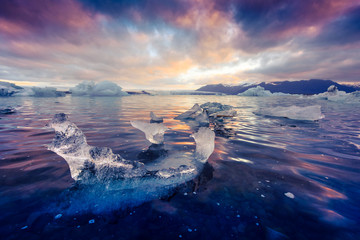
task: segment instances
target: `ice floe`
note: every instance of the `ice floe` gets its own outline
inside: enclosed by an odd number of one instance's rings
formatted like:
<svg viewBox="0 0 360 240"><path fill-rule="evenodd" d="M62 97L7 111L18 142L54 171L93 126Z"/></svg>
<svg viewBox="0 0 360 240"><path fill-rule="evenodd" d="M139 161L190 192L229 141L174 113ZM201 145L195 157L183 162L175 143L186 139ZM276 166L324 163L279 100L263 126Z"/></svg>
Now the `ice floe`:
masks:
<svg viewBox="0 0 360 240"><path fill-rule="evenodd" d="M319 105L315 105L311 106L304 107L294 106L284 107L264 108L260 109L256 112L254 113L261 115L278 117L282 117L291 119L296 120L306 120L313 121L322 119L324 116L321 111L321 106Z"/></svg>

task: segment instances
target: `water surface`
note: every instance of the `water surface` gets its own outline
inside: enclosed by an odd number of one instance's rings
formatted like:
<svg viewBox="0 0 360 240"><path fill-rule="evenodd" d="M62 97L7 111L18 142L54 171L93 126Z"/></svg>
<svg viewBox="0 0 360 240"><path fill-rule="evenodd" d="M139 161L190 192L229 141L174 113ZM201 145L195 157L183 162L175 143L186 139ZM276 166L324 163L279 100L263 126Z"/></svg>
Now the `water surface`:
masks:
<svg viewBox="0 0 360 240"><path fill-rule="evenodd" d="M311 100L294 97L270 97L258 98L231 96L130 96L115 98L110 97L94 98L67 96L63 98L0 98L0 108L10 105L20 107L16 114L0 115L0 236L5 239L122 239L287 239L360 239L360 204L360 191L358 186L360 181L360 106L356 104L344 104L318 100ZM202 174L195 180L181 186L163 198L150 200L132 207L124 206L116 210L101 212L64 213L56 208L65 192L74 185L66 161L46 148L54 136L54 132L44 127L55 113L64 112L85 134L90 145L107 146L127 159L138 160L140 151L147 149L150 145L139 130L131 127L130 120L148 120L150 111L165 118L164 122L170 129L165 135L165 146L170 151L193 151L196 145L189 136L192 132L189 126L173 118L197 103L201 104L210 101L214 101L235 106L240 116L226 120L226 127L235 129L236 135L231 137L216 136L215 149ZM320 104L325 118L317 122L301 121L255 115L257 108L295 105L306 106ZM108 206L112 204L93 195L98 205ZM284 195L289 192L295 195L293 199ZM56 214L62 214L60 218L55 219Z"/></svg>

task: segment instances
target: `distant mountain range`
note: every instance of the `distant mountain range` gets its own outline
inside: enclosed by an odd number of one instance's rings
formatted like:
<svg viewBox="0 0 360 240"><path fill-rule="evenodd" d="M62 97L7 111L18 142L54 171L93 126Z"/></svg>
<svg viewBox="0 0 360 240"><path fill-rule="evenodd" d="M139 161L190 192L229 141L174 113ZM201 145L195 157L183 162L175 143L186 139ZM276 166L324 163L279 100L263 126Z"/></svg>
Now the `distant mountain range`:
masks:
<svg viewBox="0 0 360 240"><path fill-rule="evenodd" d="M355 86L343 85L338 83L331 80L313 79L308 80L292 81L286 81L272 82L266 83L264 82L256 84L245 84L234 86L219 84L206 85L196 90L197 91L202 91L223 93L231 95L235 95L243 92L251 88L255 87L260 86L267 90L271 91L272 93L277 92L287 93L292 94L302 94L306 95L317 94L321 93L326 92L329 86L334 85L341 91L344 91L348 93L360 90L360 86Z"/></svg>

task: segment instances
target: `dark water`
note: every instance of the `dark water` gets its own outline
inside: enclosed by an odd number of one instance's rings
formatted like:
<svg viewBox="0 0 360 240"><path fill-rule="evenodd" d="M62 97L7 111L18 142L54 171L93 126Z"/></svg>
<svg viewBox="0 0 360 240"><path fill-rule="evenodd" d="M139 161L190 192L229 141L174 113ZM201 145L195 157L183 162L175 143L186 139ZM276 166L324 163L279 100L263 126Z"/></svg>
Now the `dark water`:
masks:
<svg viewBox="0 0 360 240"><path fill-rule="evenodd" d="M64 98L0 98L0 107L21 106L16 114L0 115L0 239L229 239L360 239L360 174L360 104L345 104L286 97L254 98L231 96L132 96L120 98L85 98L68 96ZM172 119L177 115L192 107L194 103L214 101L235 106L240 116L226 121L226 126L236 131L236 136L228 137L216 136L215 150L201 175L193 181L178 187L169 195L158 199L147 201L135 207L122 206L121 209L102 212L65 213L55 207L62 201L72 201L61 196L74 185L66 161L43 146L50 143L55 133L43 127L55 113L64 112L82 129L91 145L110 147L127 159L137 159L140 152L150 146L140 131L131 127L129 120L148 120L150 110L165 118L165 125L171 128L165 135L165 143L169 151L175 150L192 151L195 147L193 140L189 138L190 128L182 122ZM258 116L252 113L258 108L295 105L304 106L320 104L326 117L318 122L296 121L287 119ZM98 198L98 204L112 204L106 199ZM290 191L296 198L284 196Z"/></svg>

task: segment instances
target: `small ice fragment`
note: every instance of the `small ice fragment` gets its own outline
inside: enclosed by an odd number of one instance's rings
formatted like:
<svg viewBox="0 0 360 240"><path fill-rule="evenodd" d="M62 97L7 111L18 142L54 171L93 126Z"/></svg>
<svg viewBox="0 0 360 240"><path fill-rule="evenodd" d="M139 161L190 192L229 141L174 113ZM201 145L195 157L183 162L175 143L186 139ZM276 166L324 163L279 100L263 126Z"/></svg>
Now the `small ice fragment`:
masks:
<svg viewBox="0 0 360 240"><path fill-rule="evenodd" d="M219 206L220 206L220 203L219 202L215 203Z"/></svg>
<svg viewBox="0 0 360 240"><path fill-rule="evenodd" d="M161 123L163 122L163 118L161 117L156 116L153 112L150 112L150 119L151 117L150 123Z"/></svg>
<svg viewBox="0 0 360 240"><path fill-rule="evenodd" d="M294 199L294 197L295 197L293 193L289 192L283 194L285 195L285 196L289 198Z"/></svg>
<svg viewBox="0 0 360 240"><path fill-rule="evenodd" d="M269 183L271 181L268 180L264 180Z"/></svg>
<svg viewBox="0 0 360 240"><path fill-rule="evenodd" d="M131 125L135 128L136 128L145 133L145 136L147 140L154 144L159 144L163 143L164 139L164 134L167 129L168 131L168 128L162 123L148 123L140 121L130 121Z"/></svg>
<svg viewBox="0 0 360 240"><path fill-rule="evenodd" d="M80 225L78 225L77 228L80 228Z"/></svg>
<svg viewBox="0 0 360 240"><path fill-rule="evenodd" d="M265 198L265 195L261 194L261 197L264 198Z"/></svg>
<svg viewBox="0 0 360 240"><path fill-rule="evenodd" d="M240 217L239 213L238 215L236 215L237 218L241 218Z"/></svg>
<svg viewBox="0 0 360 240"><path fill-rule="evenodd" d="M188 227L188 232L192 232L193 230L189 228Z"/></svg>
<svg viewBox="0 0 360 240"><path fill-rule="evenodd" d="M58 219L62 217L62 214L57 214L54 218L54 219Z"/></svg>
<svg viewBox="0 0 360 240"><path fill-rule="evenodd" d="M29 226L25 226L20 229L22 230L29 228L27 227Z"/></svg>
<svg viewBox="0 0 360 240"><path fill-rule="evenodd" d="M327 177L325 177L325 179L330 179Z"/></svg>
<svg viewBox="0 0 360 240"><path fill-rule="evenodd" d="M95 223L95 219L91 219L90 221L89 219L89 224L91 224Z"/></svg>
<svg viewBox="0 0 360 240"><path fill-rule="evenodd" d="M256 219L259 217L255 216L253 217Z"/></svg>
<svg viewBox="0 0 360 240"><path fill-rule="evenodd" d="M259 223L256 223L257 226L259 226Z"/></svg>
<svg viewBox="0 0 360 240"><path fill-rule="evenodd" d="M182 238L182 235L179 235L179 238Z"/></svg>
<svg viewBox="0 0 360 240"><path fill-rule="evenodd" d="M201 127L197 132L191 135L194 139L196 143L196 155L198 160L202 162L206 162L209 157L213 152L214 151L214 147L215 133L211 130L209 128Z"/></svg>
<svg viewBox="0 0 360 240"><path fill-rule="evenodd" d="M185 192L184 195L185 196L187 196L189 194Z"/></svg>
<svg viewBox="0 0 360 240"><path fill-rule="evenodd" d="M198 193L194 192L192 193L195 195Z"/></svg>

